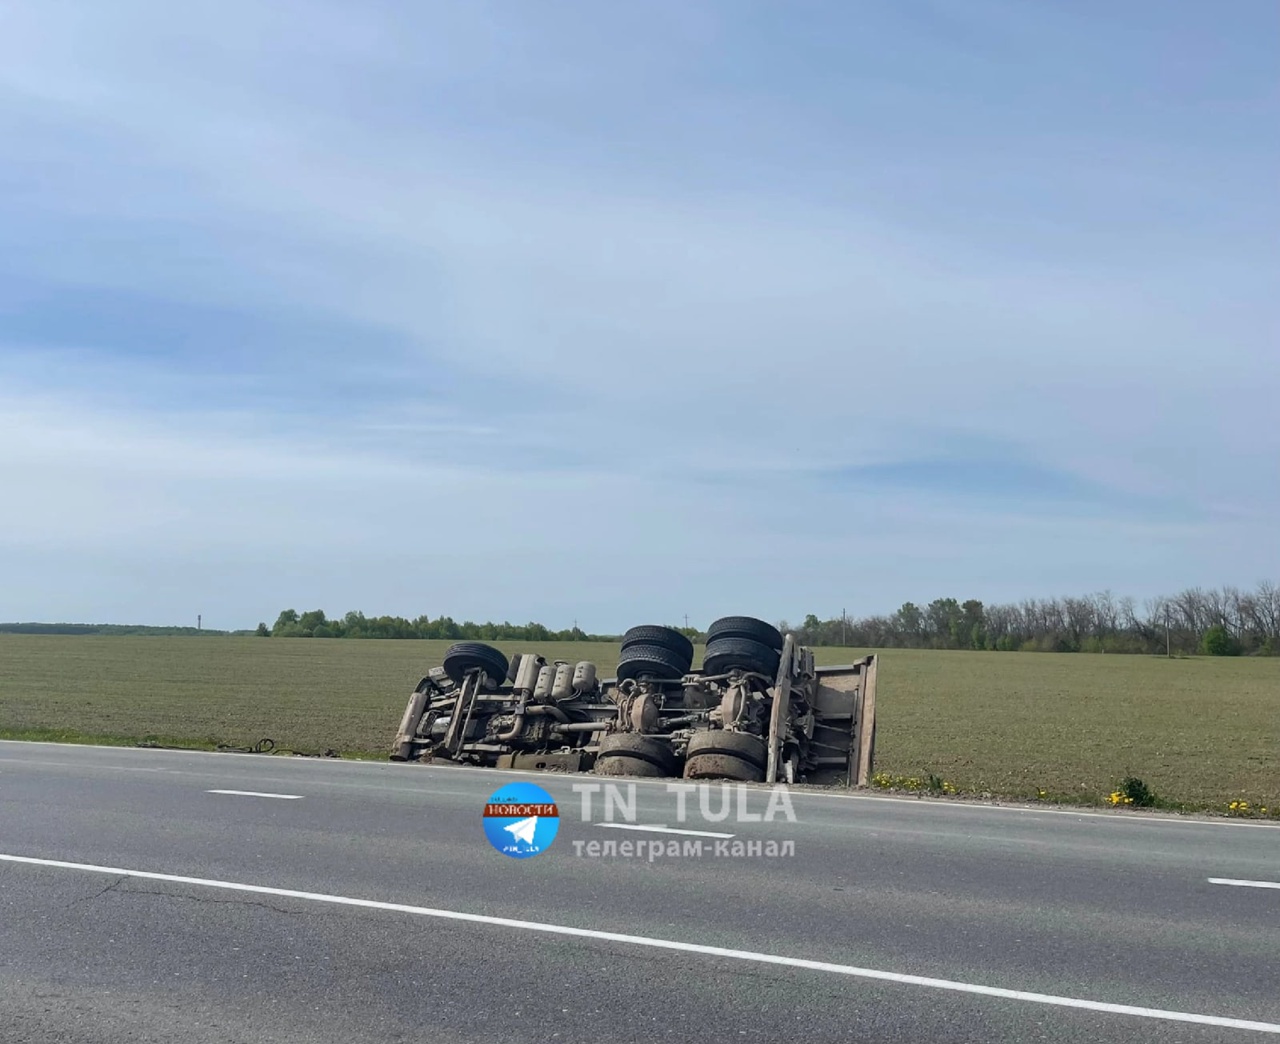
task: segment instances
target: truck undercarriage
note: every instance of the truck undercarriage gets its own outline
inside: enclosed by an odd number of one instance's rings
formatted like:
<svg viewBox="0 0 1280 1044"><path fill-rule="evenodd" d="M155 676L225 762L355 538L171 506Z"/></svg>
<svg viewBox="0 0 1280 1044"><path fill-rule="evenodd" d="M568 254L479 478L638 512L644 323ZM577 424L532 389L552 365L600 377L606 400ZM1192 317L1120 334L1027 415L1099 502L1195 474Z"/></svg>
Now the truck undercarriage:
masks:
<svg viewBox="0 0 1280 1044"><path fill-rule="evenodd" d="M440 666L432 667L409 698L391 753L392 761L447 761L492 767L619 776L735 780L745 782L868 785L874 751L876 656L839 666L816 667L813 651L763 621L748 617L725 617L708 628L702 666L693 670L694 645L681 631L650 625L631 628L623 638L615 677L600 679L595 662L550 661L532 651L512 657L480 641L451 645Z"/></svg>

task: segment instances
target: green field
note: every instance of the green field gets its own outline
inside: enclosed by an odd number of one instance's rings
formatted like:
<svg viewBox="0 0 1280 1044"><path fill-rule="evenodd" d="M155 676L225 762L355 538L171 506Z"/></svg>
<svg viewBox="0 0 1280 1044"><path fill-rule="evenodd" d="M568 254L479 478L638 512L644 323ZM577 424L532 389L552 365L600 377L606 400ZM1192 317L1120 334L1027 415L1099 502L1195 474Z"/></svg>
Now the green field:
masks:
<svg viewBox="0 0 1280 1044"><path fill-rule="evenodd" d="M1222 811L1236 799L1280 816L1280 658L1171 659L1124 655L1030 654L890 650L880 654L876 770L924 779L933 773L967 793L1026 799L1044 790L1051 801L1102 802L1126 775L1138 776L1173 806ZM239 638L0 636L0 737L133 742L149 737L164 743L202 746L249 745L267 736L283 747L386 757L408 693L449 643L422 641L342 641ZM614 669L616 645L547 644L538 650L550 658L595 660L604 672ZM865 650L817 649L820 663L848 662Z"/></svg>

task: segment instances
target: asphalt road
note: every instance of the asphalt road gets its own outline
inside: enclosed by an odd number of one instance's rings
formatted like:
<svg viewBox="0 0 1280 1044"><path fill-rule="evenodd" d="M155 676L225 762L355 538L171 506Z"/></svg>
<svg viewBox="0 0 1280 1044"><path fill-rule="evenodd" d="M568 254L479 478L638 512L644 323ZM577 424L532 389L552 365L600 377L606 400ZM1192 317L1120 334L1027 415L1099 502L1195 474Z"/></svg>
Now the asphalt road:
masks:
<svg viewBox="0 0 1280 1044"><path fill-rule="evenodd" d="M637 785L633 823L606 827L599 795L584 820L579 777L521 775L550 791L560 807L560 831L548 851L529 859L509 859L488 844L479 818L486 799L512 775L469 769L0 742L0 1041L132 1042L575 1041L829 1042L1246 1041L1280 1036L1280 888L1214 884L1213 879L1280 883L1280 826L1105 813L1092 814L795 792L769 821L705 820L693 795L683 822L663 781ZM590 842L703 844L704 855L594 855ZM715 854L715 842L794 842L791 856ZM731 839L635 830L636 825L733 835ZM749 794L746 811L764 817L770 795ZM1178 1015L1232 1020L1227 1025L1181 1020Z"/></svg>

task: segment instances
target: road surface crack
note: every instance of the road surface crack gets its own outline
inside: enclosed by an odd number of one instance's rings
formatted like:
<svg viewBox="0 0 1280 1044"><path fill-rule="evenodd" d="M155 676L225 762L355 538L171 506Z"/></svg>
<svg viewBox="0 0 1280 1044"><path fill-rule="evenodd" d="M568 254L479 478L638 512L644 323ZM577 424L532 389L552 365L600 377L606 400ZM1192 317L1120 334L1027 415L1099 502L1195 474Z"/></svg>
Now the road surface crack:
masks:
<svg viewBox="0 0 1280 1044"><path fill-rule="evenodd" d="M239 898L219 898L211 896L193 895L179 895L169 892L141 888L129 889L129 895L152 896L180 901L219 905L238 905L252 907L291 916L302 915L305 911L280 907L264 901Z"/></svg>
<svg viewBox="0 0 1280 1044"><path fill-rule="evenodd" d="M121 875L98 891L92 894L73 901L70 905L77 905L82 903L91 902L100 898L113 891L127 879L127 875Z"/></svg>

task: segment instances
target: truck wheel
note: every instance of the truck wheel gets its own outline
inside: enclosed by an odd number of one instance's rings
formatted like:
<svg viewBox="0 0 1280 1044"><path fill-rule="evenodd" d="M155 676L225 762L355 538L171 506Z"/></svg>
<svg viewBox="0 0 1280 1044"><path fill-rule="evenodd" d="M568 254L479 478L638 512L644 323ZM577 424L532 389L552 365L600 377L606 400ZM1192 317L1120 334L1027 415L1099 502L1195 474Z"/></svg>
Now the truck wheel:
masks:
<svg viewBox="0 0 1280 1044"><path fill-rule="evenodd" d="M686 750L687 757L691 758L701 755L728 755L745 762L756 765L763 770L767 762L767 749L764 739L753 734L719 729L705 729L694 733L690 738Z"/></svg>
<svg viewBox="0 0 1280 1044"><path fill-rule="evenodd" d="M686 658L661 646L649 645L634 645L623 650L620 656L616 675L619 681L637 678L644 675L661 680L678 680L690 671L692 658Z"/></svg>
<svg viewBox="0 0 1280 1044"><path fill-rule="evenodd" d="M728 754L705 753L691 756L687 759L683 775L687 779L727 779L742 782L763 782L765 775L765 769L751 762Z"/></svg>
<svg viewBox="0 0 1280 1044"><path fill-rule="evenodd" d="M621 647L623 651L635 645L648 645L662 647L674 653L691 664L694 657L694 647L692 641L686 636L673 628L651 625L640 625L629 629L622 638Z"/></svg>
<svg viewBox="0 0 1280 1044"><path fill-rule="evenodd" d="M750 639L780 653L784 645L783 636L776 628L764 621L754 618L742 616L731 616L718 619L708 628L706 639L708 645L715 640L722 638Z"/></svg>
<svg viewBox="0 0 1280 1044"><path fill-rule="evenodd" d="M754 640L742 638L718 638L709 642L704 655L703 672L711 676L724 674L735 668L763 674L772 678L777 676L781 658L777 651Z"/></svg>
<svg viewBox="0 0 1280 1044"><path fill-rule="evenodd" d="M671 777L679 775L679 762L669 744L655 738L631 733L615 733L605 736L601 741L593 772L600 775L647 777Z"/></svg>
<svg viewBox="0 0 1280 1044"><path fill-rule="evenodd" d="M492 682L500 684L507 674L509 666L506 656L495 648L484 643L464 641L451 645L446 651L442 664L447 676L457 684L461 684L468 671L481 667Z"/></svg>

